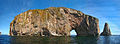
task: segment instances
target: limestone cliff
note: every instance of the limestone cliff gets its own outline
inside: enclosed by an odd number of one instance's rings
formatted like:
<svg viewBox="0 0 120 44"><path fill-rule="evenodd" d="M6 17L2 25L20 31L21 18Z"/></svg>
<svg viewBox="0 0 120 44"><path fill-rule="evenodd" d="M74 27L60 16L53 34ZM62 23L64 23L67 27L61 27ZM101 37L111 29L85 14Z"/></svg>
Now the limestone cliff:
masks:
<svg viewBox="0 0 120 44"><path fill-rule="evenodd" d="M111 33L108 23L105 23L103 33L102 31L101 35L106 36L112 35L111 34Z"/></svg>
<svg viewBox="0 0 120 44"><path fill-rule="evenodd" d="M10 27L10 35L12 36L16 36L14 35L19 36L29 35L44 36L70 36L70 31L74 29L76 32L78 36L88 36L90 35L95 36L99 35L99 20L97 18L87 15L86 15L83 13L79 11L73 9L62 7L49 7L51 8L43 9L44 10L39 9L29 10L16 16L14 20L11 22Z"/></svg>

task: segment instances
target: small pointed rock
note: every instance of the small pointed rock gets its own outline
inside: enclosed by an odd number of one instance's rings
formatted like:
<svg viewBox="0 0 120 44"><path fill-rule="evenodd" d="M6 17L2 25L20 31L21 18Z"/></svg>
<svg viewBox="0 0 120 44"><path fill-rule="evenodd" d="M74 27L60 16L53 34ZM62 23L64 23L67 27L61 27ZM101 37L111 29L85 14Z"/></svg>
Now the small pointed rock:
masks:
<svg viewBox="0 0 120 44"><path fill-rule="evenodd" d="M107 36L111 35L111 33L108 23L105 23L103 32L99 35L105 36Z"/></svg>

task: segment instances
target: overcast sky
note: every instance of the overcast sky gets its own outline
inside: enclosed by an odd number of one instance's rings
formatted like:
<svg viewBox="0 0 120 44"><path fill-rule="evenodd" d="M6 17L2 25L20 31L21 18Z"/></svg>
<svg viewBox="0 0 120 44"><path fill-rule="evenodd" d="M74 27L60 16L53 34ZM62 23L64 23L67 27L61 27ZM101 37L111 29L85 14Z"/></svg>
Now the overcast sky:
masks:
<svg viewBox="0 0 120 44"><path fill-rule="evenodd" d="M110 28L112 32L112 34L116 35L120 35L120 22L119 24L120 20L120 1L118 0L0 0L0 32L2 32L2 34L8 34L9 32L10 23L14 18L15 16L30 9L44 9L50 7L65 7L75 9L80 11L84 13L95 17L99 19L100 32L102 32L104 27L105 22L106 22L108 23ZM73 35L75 34L73 30L71 33Z"/></svg>

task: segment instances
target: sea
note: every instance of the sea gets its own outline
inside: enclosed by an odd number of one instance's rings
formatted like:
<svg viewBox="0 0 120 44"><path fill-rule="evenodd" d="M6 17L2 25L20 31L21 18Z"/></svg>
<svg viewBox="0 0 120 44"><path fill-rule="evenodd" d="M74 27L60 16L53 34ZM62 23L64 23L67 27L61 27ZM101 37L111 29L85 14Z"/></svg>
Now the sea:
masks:
<svg viewBox="0 0 120 44"><path fill-rule="evenodd" d="M52 37L54 36L50 37L46 37L34 36L12 36L4 35L0 35L0 44L120 44L120 35L104 36L96 36L98 37L90 36L77 36L73 35L68 37L69 36L65 37L67 36L57 37Z"/></svg>

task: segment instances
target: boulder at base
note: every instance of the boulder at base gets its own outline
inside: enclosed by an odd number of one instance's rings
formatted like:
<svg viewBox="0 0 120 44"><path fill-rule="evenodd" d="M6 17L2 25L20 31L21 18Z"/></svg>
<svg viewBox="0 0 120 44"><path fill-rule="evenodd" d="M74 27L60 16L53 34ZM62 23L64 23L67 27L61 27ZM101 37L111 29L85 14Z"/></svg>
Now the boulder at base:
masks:
<svg viewBox="0 0 120 44"><path fill-rule="evenodd" d="M105 23L103 32L99 35L105 36L107 36L111 35L111 33L108 23Z"/></svg>
<svg viewBox="0 0 120 44"><path fill-rule="evenodd" d="M13 36L24 36L28 35L35 36L33 35L38 36L70 36L70 31L74 29L76 32L78 36L88 36L90 35L95 36L99 35L99 20L96 18L85 14L79 11L73 9L62 7L49 7L51 8L43 9L44 10L39 9L29 10L16 16L14 19L10 24L10 35Z"/></svg>

